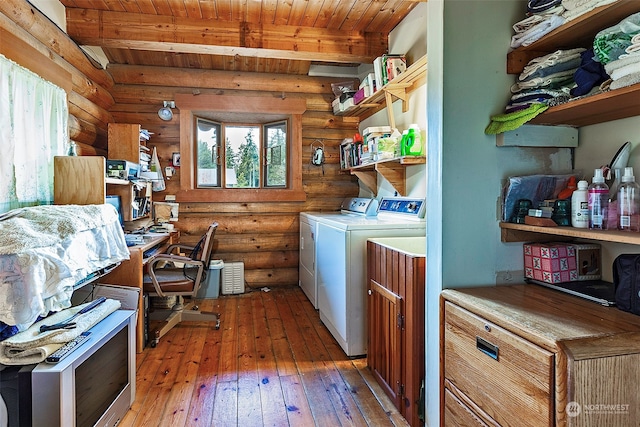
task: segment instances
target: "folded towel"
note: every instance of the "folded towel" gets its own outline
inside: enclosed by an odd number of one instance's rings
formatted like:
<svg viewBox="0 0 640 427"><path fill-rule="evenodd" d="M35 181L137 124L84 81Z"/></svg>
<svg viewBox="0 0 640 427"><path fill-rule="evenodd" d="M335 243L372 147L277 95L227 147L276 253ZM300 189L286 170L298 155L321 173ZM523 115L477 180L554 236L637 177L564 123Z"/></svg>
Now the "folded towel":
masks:
<svg viewBox="0 0 640 427"><path fill-rule="evenodd" d="M485 130L485 134L496 134L501 133L519 128L521 126L549 108L547 104L533 104L526 109L508 113L491 116L491 121Z"/></svg>
<svg viewBox="0 0 640 427"><path fill-rule="evenodd" d="M631 38L631 43L634 44L639 44L640 42L640 33L635 35Z"/></svg>
<svg viewBox="0 0 640 427"><path fill-rule="evenodd" d="M575 60L576 58L580 59L580 54L586 49L582 48L574 48L576 49L559 50L543 56L532 59L527 63L519 77L520 80L525 80L530 76L531 76L541 69L551 67L557 64Z"/></svg>
<svg viewBox="0 0 640 427"><path fill-rule="evenodd" d="M527 5L527 9L528 13L541 13L562 3L562 0L528 0Z"/></svg>
<svg viewBox="0 0 640 427"><path fill-rule="evenodd" d="M551 15L559 15L563 13L565 9L561 6L557 6L547 10L539 14L534 14L520 21L513 25L513 29L516 34L522 33L528 30L547 19Z"/></svg>
<svg viewBox="0 0 640 427"><path fill-rule="evenodd" d="M598 7L615 2L616 0L562 0L562 6L567 10L561 15L568 21L572 20Z"/></svg>
<svg viewBox="0 0 640 427"><path fill-rule="evenodd" d="M636 73L634 74L630 74L619 79L611 82L610 87L611 90L629 86L640 83L640 73Z"/></svg>
<svg viewBox="0 0 640 427"><path fill-rule="evenodd" d="M515 83L511 88L511 93L516 93L526 89L546 87L559 88L557 87L569 86L573 81L573 76L576 70L577 69L571 69L540 78L534 78L526 81Z"/></svg>
<svg viewBox="0 0 640 427"><path fill-rule="evenodd" d="M613 81L619 80L621 78L631 74L640 73L640 62L634 62L619 68L613 71L610 76Z"/></svg>
<svg viewBox="0 0 640 427"><path fill-rule="evenodd" d="M82 333L88 330L110 314L119 309L121 305L119 301L107 298L104 302L91 310L75 318L76 327L72 329L60 329L40 333L40 325L52 325L64 321L80 311L90 303L84 304L60 311L35 323L26 330L0 342L0 363L7 365L20 365L38 363L44 361L46 357L66 343L72 340Z"/></svg>
<svg viewBox="0 0 640 427"><path fill-rule="evenodd" d="M636 53L634 54L628 54L623 56L616 60L610 62L604 65L606 73L610 76L616 70L624 67L628 65L640 62L640 53Z"/></svg>
<svg viewBox="0 0 640 427"><path fill-rule="evenodd" d="M631 54L635 53L640 52L640 43L635 43L633 44L632 44L625 49L625 51L627 54Z"/></svg>
<svg viewBox="0 0 640 427"><path fill-rule="evenodd" d="M551 15L551 16L523 33L512 36L511 47L516 48L522 46L527 46L533 43L560 26L565 22L564 18L558 15Z"/></svg>

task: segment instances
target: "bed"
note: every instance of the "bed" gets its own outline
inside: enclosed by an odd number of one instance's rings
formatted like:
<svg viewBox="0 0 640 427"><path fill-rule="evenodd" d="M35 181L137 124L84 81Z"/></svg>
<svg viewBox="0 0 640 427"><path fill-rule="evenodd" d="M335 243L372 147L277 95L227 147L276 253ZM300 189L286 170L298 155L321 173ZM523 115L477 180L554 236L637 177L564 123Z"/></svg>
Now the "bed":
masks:
<svg viewBox="0 0 640 427"><path fill-rule="evenodd" d="M16 209L0 216L0 323L0 340L29 327L39 318L71 306L71 297L74 290L97 272L111 267L130 257L116 209L109 204L99 205L47 205Z"/></svg>

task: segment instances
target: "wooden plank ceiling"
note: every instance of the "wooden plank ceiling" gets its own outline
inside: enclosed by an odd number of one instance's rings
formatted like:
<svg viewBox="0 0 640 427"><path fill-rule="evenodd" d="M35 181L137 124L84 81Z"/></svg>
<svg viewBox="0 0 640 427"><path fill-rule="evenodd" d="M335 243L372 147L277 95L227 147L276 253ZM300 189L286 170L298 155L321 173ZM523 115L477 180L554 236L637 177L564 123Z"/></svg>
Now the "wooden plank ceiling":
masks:
<svg viewBox="0 0 640 427"><path fill-rule="evenodd" d="M415 6L420 0L59 0L66 8L68 33L79 45L101 46L111 64L145 65L217 70L301 74L308 74L311 64L352 66L362 63L369 63L388 50L388 34Z"/></svg>

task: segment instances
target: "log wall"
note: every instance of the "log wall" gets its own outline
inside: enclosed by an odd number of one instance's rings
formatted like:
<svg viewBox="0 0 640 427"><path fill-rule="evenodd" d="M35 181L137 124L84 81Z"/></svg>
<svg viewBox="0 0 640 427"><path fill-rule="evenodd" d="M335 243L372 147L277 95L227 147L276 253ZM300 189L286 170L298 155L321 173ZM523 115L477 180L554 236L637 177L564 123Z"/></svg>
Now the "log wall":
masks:
<svg viewBox="0 0 640 427"><path fill-rule="evenodd" d="M303 211L337 210L343 198L358 195L357 179L340 171L338 148L342 140L353 135L358 129L358 119L333 116L331 106L331 82L337 79L316 78L293 75L258 73L211 72L157 67L138 67L119 65L98 71L67 36L23 0L3 0L0 4L0 28L17 35L40 57L36 68L55 64L72 75L72 86L68 94L70 113L70 135L79 145L81 155L107 155L107 126L108 122L140 124L154 134L147 145L156 147L162 166L170 165L172 153L179 151L179 110L175 109L173 121L161 121L156 113L164 100L173 100L176 93L207 93L233 95L302 97L307 101L307 110L303 116L302 154L303 184L307 197L305 202L233 203L180 203L180 219L175 226L181 233L181 241L187 244L195 243L211 221L216 220L220 225L216 234L215 257L227 261L244 261L247 286L256 287L298 284L299 213ZM325 148L325 164L321 167L311 165L311 143L321 140ZM164 195L178 192L179 175L166 180L166 192L154 193L155 200L164 200ZM0 52L9 57L13 48L0 37Z"/></svg>

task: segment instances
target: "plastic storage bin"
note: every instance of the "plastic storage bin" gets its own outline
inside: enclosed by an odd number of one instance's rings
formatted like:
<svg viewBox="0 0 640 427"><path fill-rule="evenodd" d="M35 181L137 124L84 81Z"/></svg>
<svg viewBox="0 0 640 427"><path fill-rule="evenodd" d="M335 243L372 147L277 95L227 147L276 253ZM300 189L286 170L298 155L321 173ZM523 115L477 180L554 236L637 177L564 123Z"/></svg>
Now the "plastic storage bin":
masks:
<svg viewBox="0 0 640 427"><path fill-rule="evenodd" d="M206 279L202 283L197 295L198 298L207 299L213 299L218 298L220 291L220 273L224 266L224 262L221 260L210 260L209 266Z"/></svg>

